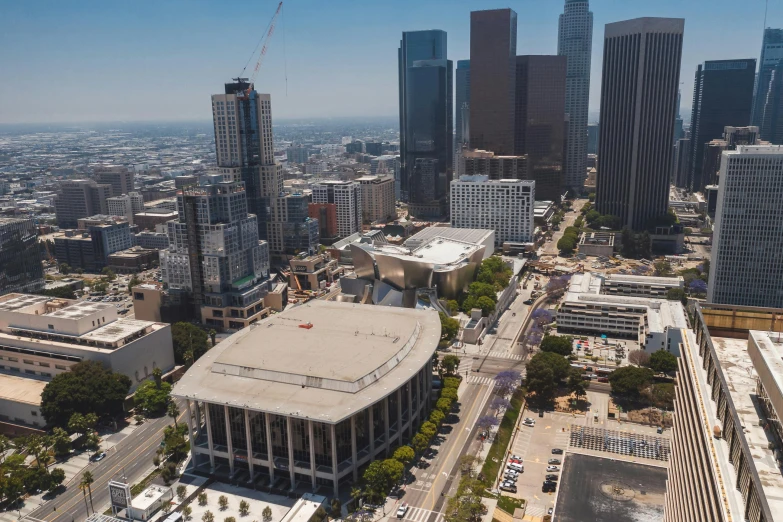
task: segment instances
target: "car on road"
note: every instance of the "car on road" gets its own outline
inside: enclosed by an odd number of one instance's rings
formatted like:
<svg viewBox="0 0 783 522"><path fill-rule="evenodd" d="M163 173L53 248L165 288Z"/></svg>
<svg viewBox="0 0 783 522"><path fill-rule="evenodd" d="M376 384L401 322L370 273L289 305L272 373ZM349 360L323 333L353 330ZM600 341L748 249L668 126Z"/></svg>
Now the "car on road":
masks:
<svg viewBox="0 0 783 522"><path fill-rule="evenodd" d="M563 450L559 448L553 448L551 451L552 454L563 454Z"/></svg>
<svg viewBox="0 0 783 522"><path fill-rule="evenodd" d="M528 305L532 305L533 303L533 299L528 299L524 301L523 300L523 304Z"/></svg>
<svg viewBox="0 0 783 522"><path fill-rule="evenodd" d="M607 377L599 377L597 380L597 382L605 383L609 382L609 381Z"/></svg>
<svg viewBox="0 0 783 522"><path fill-rule="evenodd" d="M548 460L548 464L553 465L560 465L561 463L562 462L558 459L552 458Z"/></svg>
<svg viewBox="0 0 783 522"><path fill-rule="evenodd" d="M100 452L96 454L95 453L92 457L92 459L94 462L98 462L102 460L106 457L106 453L104 452Z"/></svg>
<svg viewBox="0 0 783 522"><path fill-rule="evenodd" d="M549 465L551 466L547 466L546 471L549 472L559 472L559 470L558 466L557 466Z"/></svg>
<svg viewBox="0 0 783 522"><path fill-rule="evenodd" d="M559 478L558 475L552 474L547 474L544 478L548 481L558 481Z"/></svg>
<svg viewBox="0 0 783 522"><path fill-rule="evenodd" d="M402 519L408 511L409 507L407 503L402 503L399 507L396 513L396 515L398 519Z"/></svg>

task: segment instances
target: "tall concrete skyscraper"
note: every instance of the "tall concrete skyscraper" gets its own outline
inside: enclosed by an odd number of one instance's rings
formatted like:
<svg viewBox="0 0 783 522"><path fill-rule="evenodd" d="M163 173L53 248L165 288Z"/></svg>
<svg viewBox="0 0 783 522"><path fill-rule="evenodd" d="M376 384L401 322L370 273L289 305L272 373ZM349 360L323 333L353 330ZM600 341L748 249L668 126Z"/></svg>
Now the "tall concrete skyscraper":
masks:
<svg viewBox="0 0 783 522"><path fill-rule="evenodd" d="M751 121L751 125L761 128L762 124L763 114L772 75L774 69L780 60L783 59L783 29L779 29L765 28L764 33L761 52L758 64L758 76L756 84ZM762 139L767 139L762 132Z"/></svg>
<svg viewBox="0 0 783 522"><path fill-rule="evenodd" d="M431 187L427 186L426 197L432 196L441 202L445 213L446 187L451 177L453 158L453 63L447 60L447 34L441 30L403 32L398 53L400 120L401 194L403 200L413 204L423 205L437 213L433 208L432 201L423 201L424 194L416 191L420 184L415 167L417 160L426 159L433 164L435 175ZM410 209L415 213L421 209Z"/></svg>
<svg viewBox="0 0 783 522"><path fill-rule="evenodd" d="M455 106L456 118L455 122L456 142L456 150L459 150L463 144L466 144L469 140L470 88L470 60L458 60L456 68Z"/></svg>
<svg viewBox="0 0 783 522"><path fill-rule="evenodd" d="M669 179L672 166L672 147L684 28L684 20L672 18L638 18L630 20L607 24L605 28L601 96L601 103L596 206L599 213L619 216L623 225L635 230L644 229L650 221L667 213Z"/></svg>
<svg viewBox="0 0 783 522"><path fill-rule="evenodd" d="M708 61L698 66L695 77L691 125L691 142L692 148L690 173L687 187L694 192L702 192L706 183L702 177L704 146L712 140L722 138L725 126L746 127L750 122L756 63L755 59Z"/></svg>
<svg viewBox="0 0 783 522"><path fill-rule="evenodd" d="M515 128L515 95L517 28L517 13L510 9L471 11L470 58L471 70L470 113L470 148L490 151L499 155L510 155L514 154Z"/></svg>
<svg viewBox="0 0 783 522"><path fill-rule="evenodd" d="M558 54L568 57L566 87L566 106L565 111L569 117L566 158L565 183L570 187L582 189L586 177L587 133L593 23L593 15L589 8L589 0L565 0L564 13L559 16Z"/></svg>

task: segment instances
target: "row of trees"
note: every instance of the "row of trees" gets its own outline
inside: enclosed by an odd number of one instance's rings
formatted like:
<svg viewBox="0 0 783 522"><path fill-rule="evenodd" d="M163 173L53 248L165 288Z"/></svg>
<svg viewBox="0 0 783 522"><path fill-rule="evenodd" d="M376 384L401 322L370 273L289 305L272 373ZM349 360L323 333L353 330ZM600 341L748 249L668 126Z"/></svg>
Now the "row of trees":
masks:
<svg viewBox="0 0 783 522"><path fill-rule="evenodd" d="M508 287L514 271L504 263L500 257L493 256L482 261L478 271L476 281L469 286L467 293L460 294L457 299L448 301L448 305L453 315L460 310L468 314L474 308L482 309L482 316L487 316L494 312L497 302L497 293Z"/></svg>
<svg viewBox="0 0 783 522"><path fill-rule="evenodd" d="M527 375L526 382L528 392L532 401L536 402L541 407L551 403L557 395L557 389L564 383L568 390L578 399L586 395L586 384L580 370L571 367L567 358L552 351L541 351L532 357L527 366Z"/></svg>
<svg viewBox="0 0 783 522"><path fill-rule="evenodd" d="M573 252L578 244L578 238L580 231L576 226L570 226L565 229L563 236L558 240L557 247L560 251L566 254L569 254Z"/></svg>
<svg viewBox="0 0 783 522"><path fill-rule="evenodd" d="M243 517L250 514L251 506L246 500L241 500L238 506L238 513ZM273 515L271 508L267 504L261 512L261 519L265 522L271 522ZM218 505L221 511L227 510L229 506L229 498L223 494L218 497ZM197 496L197 501L200 506L205 506L208 502L208 494L205 492L200 492ZM184 484L177 487L177 496L180 502L184 501L187 493ZM202 522L214 522L215 518L214 514L210 511L206 511L202 516ZM185 506L182 510L184 520L191 520L192 516L192 508ZM235 517L226 517L223 522L235 522ZM340 501L334 498L333 502L337 500L338 505Z"/></svg>
<svg viewBox="0 0 783 522"><path fill-rule="evenodd" d="M7 437L0 435L0 494L5 502L14 502L25 494L35 494L41 491L55 492L65 480L65 472L59 468L48 469L52 459L51 455L55 450L55 436L46 436L36 435L19 437L12 442ZM26 455L33 456L33 463L29 466L25 464ZM62 441L57 441L58 445L62 445Z"/></svg>

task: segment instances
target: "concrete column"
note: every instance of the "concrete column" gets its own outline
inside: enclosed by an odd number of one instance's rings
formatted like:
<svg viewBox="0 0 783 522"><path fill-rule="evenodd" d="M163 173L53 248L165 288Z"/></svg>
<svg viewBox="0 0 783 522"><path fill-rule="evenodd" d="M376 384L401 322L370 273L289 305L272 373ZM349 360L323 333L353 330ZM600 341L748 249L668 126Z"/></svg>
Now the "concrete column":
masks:
<svg viewBox="0 0 783 522"><path fill-rule="evenodd" d="M253 451L251 433L249 410L245 409L244 412L245 430L246 434L248 462L250 478L249 477L249 482L253 483L254 477L254 472Z"/></svg>
<svg viewBox="0 0 783 522"><path fill-rule="evenodd" d="M288 455L289 467L289 471L291 487L292 492L295 488L295 479L294 462L293 445L292 422L290 417L286 417L287 429Z"/></svg>
<svg viewBox="0 0 783 522"><path fill-rule="evenodd" d="M432 363L433 362L429 361L426 366L425 392L426 394L427 400L425 401L427 414L429 414L431 410L432 398Z"/></svg>
<svg viewBox="0 0 783 522"><path fill-rule="evenodd" d="M416 393L417 400L415 405L411 404L412 411L415 412L415 417L417 422L421 422L420 415L420 410L419 406L421 405L421 401L422 397L421 398L420 376L420 372L417 372L414 376L414 378Z"/></svg>
<svg viewBox="0 0 783 522"><path fill-rule="evenodd" d="M398 388L397 393L396 391L397 397L397 424L398 428L397 433L397 441L399 445L402 445L402 388Z"/></svg>
<svg viewBox="0 0 783 522"><path fill-rule="evenodd" d="M375 454L375 443L374 420L374 405L369 407L369 425L370 447L370 461L374 460Z"/></svg>
<svg viewBox="0 0 783 522"><path fill-rule="evenodd" d="M337 451L336 434L336 425L331 423L330 427L331 433L331 445L332 461L333 477L334 497L337 498L339 497L339 488L338 465Z"/></svg>
<svg viewBox="0 0 783 522"><path fill-rule="evenodd" d="M268 465L270 477L270 487L274 482L274 457L273 453L271 431L270 414L264 412L266 434L268 453Z"/></svg>
<svg viewBox="0 0 783 522"><path fill-rule="evenodd" d="M312 487L314 493L317 485L316 478L315 448L314 434L313 421L308 418L308 432L310 443L310 461L311 475Z"/></svg>
<svg viewBox="0 0 783 522"><path fill-rule="evenodd" d="M356 439L356 414L351 416L350 424L351 426L351 436L352 454L353 474L353 478L354 482L358 482L357 442Z"/></svg>
<svg viewBox="0 0 783 522"><path fill-rule="evenodd" d="M231 437L230 421L229 416L229 407L226 405L224 405L224 417L226 433L227 440L227 444L229 459L230 472L230 476L233 477L235 471L234 466L234 460L233 445Z"/></svg>
<svg viewBox="0 0 783 522"><path fill-rule="evenodd" d="M384 442L384 446L387 456L390 442L390 425L389 418L390 420L389 410L389 406L388 397L383 398L384 427L385 425Z"/></svg>
<svg viewBox="0 0 783 522"><path fill-rule="evenodd" d="M201 426L202 420L201 409L199 405L199 401L195 401L195 415L196 433L197 437L201 435L202 428Z"/></svg>
<svg viewBox="0 0 783 522"><path fill-rule="evenodd" d="M205 415L205 423L207 431L208 443L209 455L210 461L211 471L214 471L215 465L215 461L213 440L211 428L211 421L209 411L209 406L206 402L204 405Z"/></svg>
<svg viewBox="0 0 783 522"><path fill-rule="evenodd" d="M408 438L412 438L413 427L414 407L412 399L412 382L408 382L407 397L409 411L408 414ZM400 443L402 444L402 439Z"/></svg>
<svg viewBox="0 0 783 522"><path fill-rule="evenodd" d="M190 399L186 399L186 406L187 412L185 416L188 427L188 436L190 440L192 445L194 437L193 436L193 421L191 417L191 403Z"/></svg>

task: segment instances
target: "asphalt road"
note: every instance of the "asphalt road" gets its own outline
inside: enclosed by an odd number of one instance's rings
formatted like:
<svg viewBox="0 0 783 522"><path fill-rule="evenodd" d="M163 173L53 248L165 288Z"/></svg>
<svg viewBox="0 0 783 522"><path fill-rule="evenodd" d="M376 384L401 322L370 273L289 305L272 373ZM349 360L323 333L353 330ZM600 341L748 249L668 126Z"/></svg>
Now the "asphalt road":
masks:
<svg viewBox="0 0 783 522"><path fill-rule="evenodd" d="M573 225L576 219L580 214L582 206L588 201L585 199L578 199L573 202L572 211L565 214L563 221L560 225L560 230L554 232L553 234L552 241L544 243L543 248L543 254L548 255L557 255L559 251L556 246L558 241L563 235L566 228Z"/></svg>
<svg viewBox="0 0 783 522"><path fill-rule="evenodd" d="M150 419L107 452L107 457L99 462L89 464L87 469L93 474L92 497L96 512L101 513L109 504L108 482L113 479L121 479L124 475L131 484L139 481L150 467L163 436L163 429L172 423L172 419L165 416L157 419ZM88 516L83 494L79 488L80 476L76 476L67 486L66 490L28 515L26 519L54 522L84 521ZM184 421L184 413L180 415L179 421Z"/></svg>

